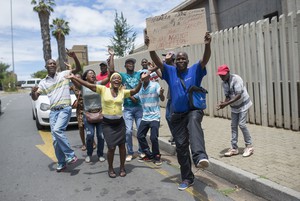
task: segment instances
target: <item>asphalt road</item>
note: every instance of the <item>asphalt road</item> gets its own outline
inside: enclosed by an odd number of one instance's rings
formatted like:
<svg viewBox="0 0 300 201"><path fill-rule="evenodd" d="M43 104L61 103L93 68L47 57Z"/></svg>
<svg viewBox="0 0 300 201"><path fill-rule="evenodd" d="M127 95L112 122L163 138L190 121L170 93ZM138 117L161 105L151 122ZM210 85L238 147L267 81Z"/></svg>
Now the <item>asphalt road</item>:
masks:
<svg viewBox="0 0 300 201"><path fill-rule="evenodd" d="M15 201L19 200L30 201L59 201L70 200L75 201L88 200L90 201L97 200L148 201L209 200L225 201L228 200L262 200L240 189L233 189L229 187L230 185L203 171L196 173L197 179L193 188L183 191L178 191L177 187L180 180L179 168L176 162L176 157L163 154L163 165L158 167L151 163L140 163L136 159L126 164L127 176L124 178L118 177L114 179L109 178L107 174L107 161L100 163L95 155L92 158L92 162L88 164L83 161L87 153L80 150L80 138L76 127L69 127L67 131L67 135L74 150L79 159L76 164L68 166L67 170L59 174L55 170L56 165L51 142L51 135L49 130L38 131L32 118L31 105L31 101L28 93L5 94L1 93L0 97L2 101L3 112L0 118L0 150L1 154L0 173L0 201ZM118 150L117 148L115 159L115 169L118 174L119 158ZM241 191L230 196L230 191ZM224 190L219 190L221 186Z"/></svg>

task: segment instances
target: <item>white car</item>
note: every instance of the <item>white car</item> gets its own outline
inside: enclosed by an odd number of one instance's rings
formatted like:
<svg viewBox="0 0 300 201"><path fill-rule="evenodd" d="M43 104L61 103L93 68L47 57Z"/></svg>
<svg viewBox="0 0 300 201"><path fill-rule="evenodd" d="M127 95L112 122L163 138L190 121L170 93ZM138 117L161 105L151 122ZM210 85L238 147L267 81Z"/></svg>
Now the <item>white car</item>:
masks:
<svg viewBox="0 0 300 201"><path fill-rule="evenodd" d="M48 99L47 95L40 95L38 99L35 101L32 100L32 112L33 120L37 121L36 122L36 126L38 130L42 130L45 127L49 127L50 125L49 121L50 107L49 99ZM76 125L78 124L76 114L76 109L72 109L72 112L70 120L68 125ZM73 91L70 91L71 95L71 103L73 103L76 99L76 97Z"/></svg>

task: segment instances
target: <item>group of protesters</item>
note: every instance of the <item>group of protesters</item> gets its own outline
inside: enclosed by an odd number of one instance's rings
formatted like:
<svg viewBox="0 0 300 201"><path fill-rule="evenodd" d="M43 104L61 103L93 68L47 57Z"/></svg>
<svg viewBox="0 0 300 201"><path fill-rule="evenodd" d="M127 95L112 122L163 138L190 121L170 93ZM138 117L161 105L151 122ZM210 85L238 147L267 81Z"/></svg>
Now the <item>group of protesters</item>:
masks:
<svg viewBox="0 0 300 201"><path fill-rule="evenodd" d="M67 52L70 57L74 58L77 68L56 73L56 63L52 58L45 63L48 74L40 83L38 87L32 88L32 97L35 101L40 94L47 94L50 101L50 124L55 152L58 162L56 170L60 172L66 168L67 164L76 162L77 158L69 143L65 133L66 128L71 115L71 103L69 82L72 81L78 99L82 103L77 106L77 117L79 124L79 130L82 143L82 150L88 152L84 162L91 162L93 151L97 147L97 157L100 162L106 161L103 153L105 141L107 145L108 176L112 178L117 177L113 164L116 146L119 148L120 162L119 177L126 177L125 162L129 162L135 158L135 153L133 149L133 121L136 125L137 131L139 162L154 162L157 166L162 165L158 139L161 115L159 101L165 101L164 89L159 85L158 79L164 79L169 87L167 96L166 117L172 136L170 142L176 146L177 158L179 162L182 182L178 186L178 190L183 190L194 184L195 177L192 171L192 163L198 168L206 168L210 165L205 147L204 133L201 125L204 114L203 109L192 109L188 103L187 89L193 86L201 86L202 79L207 74L206 67L211 55L211 35L207 32L204 37L205 46L203 56L194 64L188 67L189 59L186 52L168 52L162 60L155 51L149 51L152 62L145 59L140 60L142 68L135 72L136 58L127 58L124 65L126 72L116 72L114 64L114 50L108 49L109 59L99 64L101 71L99 75L89 68L81 76L77 74L81 68L78 60L74 52ZM232 111L233 118L232 125L232 148L224 155L229 156L237 154L237 127L240 126L244 135L246 146L244 157L253 154L253 149L250 135L245 125L247 110L252 104L239 76L231 74L227 65L218 67L218 74L223 81L226 100L217 105L217 109L221 109L229 105L236 109ZM87 113L101 113L103 117L100 122L92 123L87 117ZM150 148L146 139L149 128L152 147ZM149 46L151 41L145 36L145 45ZM96 131L97 143L94 143L94 136ZM242 110L238 110L241 104L243 106ZM234 83L230 84L233 78Z"/></svg>

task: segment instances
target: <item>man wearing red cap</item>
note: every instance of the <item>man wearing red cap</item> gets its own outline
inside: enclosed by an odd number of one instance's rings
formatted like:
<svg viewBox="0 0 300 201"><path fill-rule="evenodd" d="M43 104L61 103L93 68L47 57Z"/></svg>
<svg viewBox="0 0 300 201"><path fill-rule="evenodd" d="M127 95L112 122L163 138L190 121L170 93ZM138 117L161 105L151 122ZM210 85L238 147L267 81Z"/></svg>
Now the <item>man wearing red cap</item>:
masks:
<svg viewBox="0 0 300 201"><path fill-rule="evenodd" d="M246 157L250 156L254 151L250 134L247 128L246 124L248 109L251 107L252 103L250 99L249 95L241 77L235 74L230 74L230 68L226 65L220 65L218 69L217 73L223 81L222 85L224 90L225 96L225 101L221 102L217 105L217 110L222 109L229 105L230 105L231 109L231 129L232 133L231 144L231 148L223 155L228 156L238 155L239 153L237 144L238 140L238 126L239 126L243 134L246 148L244 150L243 156Z"/></svg>

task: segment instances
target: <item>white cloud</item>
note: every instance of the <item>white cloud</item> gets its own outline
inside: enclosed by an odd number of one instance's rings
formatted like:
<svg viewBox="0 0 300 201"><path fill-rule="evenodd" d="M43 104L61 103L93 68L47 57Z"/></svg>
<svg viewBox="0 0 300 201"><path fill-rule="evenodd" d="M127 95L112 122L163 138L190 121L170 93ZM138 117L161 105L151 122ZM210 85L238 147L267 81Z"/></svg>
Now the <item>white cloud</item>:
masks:
<svg viewBox="0 0 300 201"><path fill-rule="evenodd" d="M123 12L128 24L132 26L134 30L138 33L135 45L140 46L143 42L143 29L147 26L145 22L146 18L162 14L173 8L184 0L167 0L163 1L155 0L145 0L141 1L135 0L79 0L55 0L54 13L51 14L49 23L52 23L52 19L57 17L62 18L69 22L70 30L70 35L66 37L66 47L70 48L74 45L88 45L89 60L102 60L107 58L107 53L106 48L110 43L110 38L113 34L115 11L119 13ZM42 44L38 14L33 11L33 5L31 5L31 0L0 0L0 61L12 65L11 22L10 2L12 1L13 31L14 41L14 56L15 70L19 78L29 78L30 74L42 69L44 65L42 49ZM57 58L57 46L56 41L52 36L51 41L52 57Z"/></svg>

